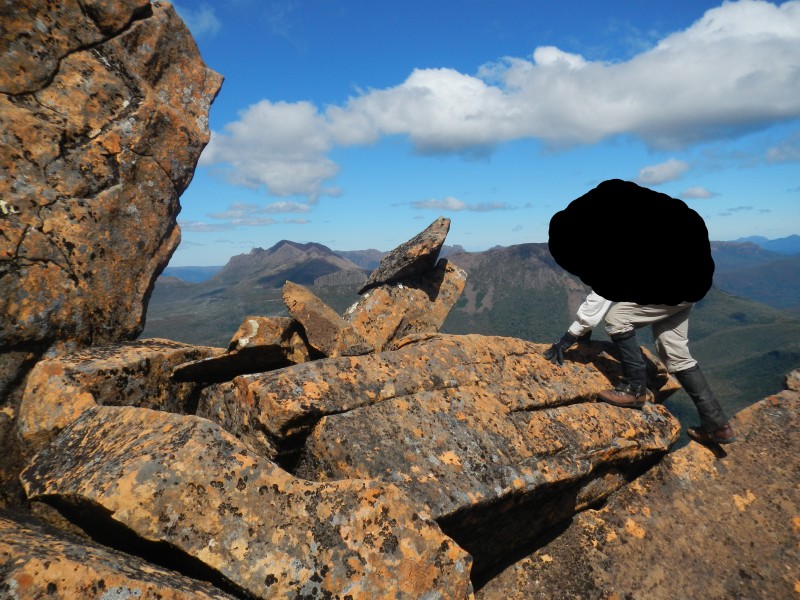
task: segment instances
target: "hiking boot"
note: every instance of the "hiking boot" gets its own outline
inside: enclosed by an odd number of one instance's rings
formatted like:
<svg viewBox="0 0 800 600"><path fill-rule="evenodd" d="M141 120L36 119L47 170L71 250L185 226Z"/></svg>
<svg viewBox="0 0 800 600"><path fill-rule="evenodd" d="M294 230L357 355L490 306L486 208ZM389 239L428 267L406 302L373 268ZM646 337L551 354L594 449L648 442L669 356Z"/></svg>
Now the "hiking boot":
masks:
<svg viewBox="0 0 800 600"><path fill-rule="evenodd" d="M723 431L730 421L712 390L699 366L696 365L688 369L674 373L674 374L697 408L701 424L697 431L706 432Z"/></svg>
<svg viewBox="0 0 800 600"><path fill-rule="evenodd" d="M643 386L634 386L629 383L623 382L614 389L602 391L598 393L598 399L604 402L617 406L631 408L642 408L648 398L647 389Z"/></svg>
<svg viewBox="0 0 800 600"><path fill-rule="evenodd" d="M719 444L729 444L736 441L736 436L729 423L724 426L710 432L699 427L687 429L687 433L690 438L695 441L702 444L714 443Z"/></svg>

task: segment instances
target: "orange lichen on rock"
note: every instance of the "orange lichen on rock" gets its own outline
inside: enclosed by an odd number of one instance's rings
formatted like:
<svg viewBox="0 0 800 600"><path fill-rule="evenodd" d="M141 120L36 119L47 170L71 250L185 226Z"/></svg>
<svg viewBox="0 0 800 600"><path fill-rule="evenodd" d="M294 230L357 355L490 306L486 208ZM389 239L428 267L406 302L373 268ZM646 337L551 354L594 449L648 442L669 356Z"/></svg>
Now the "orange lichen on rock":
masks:
<svg viewBox="0 0 800 600"><path fill-rule="evenodd" d="M30 498L57 498L70 505L103 507L101 512L145 539L162 541L198 559L247 592L258 597L278 597L290 594L333 594L338 596L416 598L436 590L442 598L468 598L471 594L469 556L448 540L434 523L420 517L396 487L372 481L354 480L320 483L295 478L267 460L258 457L222 428L204 419L136 408L99 407L88 410L36 456L20 477ZM414 572L416 577L406 578L401 574ZM61 460L68 450L70 461Z"/></svg>

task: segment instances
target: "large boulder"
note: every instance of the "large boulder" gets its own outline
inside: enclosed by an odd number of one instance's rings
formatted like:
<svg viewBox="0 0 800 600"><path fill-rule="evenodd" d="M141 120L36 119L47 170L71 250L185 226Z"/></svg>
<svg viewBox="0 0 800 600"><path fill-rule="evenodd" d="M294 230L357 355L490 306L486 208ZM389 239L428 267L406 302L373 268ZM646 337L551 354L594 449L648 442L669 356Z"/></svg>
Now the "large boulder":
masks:
<svg viewBox="0 0 800 600"><path fill-rule="evenodd" d="M0 597L11 599L44 598L55 600L106 600L126 598L176 600L191 598L199 600L234 600L234 596L229 595L207 583L166 569L132 556L43 525L30 518L0 514Z"/></svg>
<svg viewBox="0 0 800 600"><path fill-rule="evenodd" d="M343 318L378 352L391 347L393 343L408 335L432 333L437 333L463 291L467 277L466 272L443 258L432 271L407 277L397 282L384 284L373 288L363 294L359 301L349 308Z"/></svg>
<svg viewBox="0 0 800 600"><path fill-rule="evenodd" d="M17 433L24 456L31 457L88 408L98 405L143 407L190 415L195 411L199 389L196 384L172 381L173 369L184 363L220 354L221 349L195 346L167 340L149 339L137 342L128 342L83 350L40 360L29 374L22 397L17 423Z"/></svg>
<svg viewBox="0 0 800 600"><path fill-rule="evenodd" d="M470 558L432 522L418 515L396 487L376 482L357 480L317 483L296 478L256 454L213 422L195 417L127 407L97 407L88 410L35 457L20 477L30 499L47 499L99 529L117 523L145 540L169 545L176 560L186 555L217 571L235 587L256 597L420 598L434 593L440 598L464 599L471 595Z"/></svg>
<svg viewBox="0 0 800 600"><path fill-rule="evenodd" d="M450 227L450 220L444 217L440 217L412 239L402 244L385 255L378 266L370 275L367 280L357 292L362 294L369 289L383 284L398 281L411 276L432 271L435 266Z"/></svg>
<svg viewBox="0 0 800 600"><path fill-rule="evenodd" d="M66 0L58 2L22 0L0 3L0 316L0 468L0 506L21 503L16 477L22 464L14 430L26 374L45 353L131 340L141 331L147 303L154 281L180 242L178 199L191 180L200 153L209 139L208 111L223 79L204 65L189 32L168 3L133 0L106 2L98 0Z"/></svg>
<svg viewBox="0 0 800 600"><path fill-rule="evenodd" d="M213 418L230 418L222 424L256 448L269 443L289 453L302 444L299 457L291 456L296 475L316 481L371 477L395 484L474 556L477 578L511 557L549 526L604 498L650 462L664 454L677 438L679 424L663 407L649 404L644 411L626 410L590 401L595 393L606 388L619 374L619 364L606 353L608 346L596 342L574 350L566 368L558 368L541 356L545 346L511 338L434 335L405 338L397 350L368 356L320 360L265 374L240 377L228 384L204 390L199 409ZM669 391L678 386L665 375L660 384Z"/></svg>
<svg viewBox="0 0 800 600"><path fill-rule="evenodd" d="M80 345L132 339L140 332L151 286L179 243L180 232L176 222L180 195L190 182L198 158L209 137L207 114L221 83L221 77L204 66L190 33L169 4L140 0L109 2L68 0L56 3L24 1L5 4L0 21L0 193L3 203L0 242L0 315L0 348L45 347L69 341Z"/></svg>
<svg viewBox="0 0 800 600"><path fill-rule="evenodd" d="M672 453L628 487L614 495L604 507L579 514L566 531L502 573L476 595L481 600L526 600L530 598L624 598L655 600L678 598L796 598L800 580L800 550L798 543L800 516L800 392L788 389L744 409L733 418L739 441L724 448L692 443Z"/></svg>

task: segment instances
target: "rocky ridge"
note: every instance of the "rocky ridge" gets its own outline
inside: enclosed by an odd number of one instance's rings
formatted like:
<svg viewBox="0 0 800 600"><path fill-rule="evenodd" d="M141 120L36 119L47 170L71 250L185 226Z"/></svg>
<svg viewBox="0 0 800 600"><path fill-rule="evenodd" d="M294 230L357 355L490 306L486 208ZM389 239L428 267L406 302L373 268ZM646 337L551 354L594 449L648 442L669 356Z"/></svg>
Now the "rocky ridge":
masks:
<svg viewBox="0 0 800 600"><path fill-rule="evenodd" d="M177 196L189 180L205 138L205 117L220 80L203 66L187 32L168 4L138 0L113 4L75 0L46 6L22 2L13 18L1 20L6 85L0 114L26 147L37 148L36 130L17 127L35 89L51 80L60 82L51 106L92 122L91 136L69 119L59 124L82 131L69 147L77 164L90 165L99 152L127 176L93 200L130 191L110 214L126 214L125 202L155 202L153 220L132 221L122 233L135 237L161 231L136 251L123 244L114 251L146 262L148 268L128 268L99 259L81 263L83 248L109 251L115 223L90 219L88 230L59 222L22 224L20 237L40 240L56 230L76 280L60 290L64 313L51 303L59 283L40 276L50 263L21 252L6 264L3 285L30 291L28 304L12 304L0 363L4 462L0 487L0 596L72 598L440 598L529 597L540 579L551 582L547 597L564 597L579 587L603 597L651 593L650 579L638 587L624 547L617 567L602 571L607 555L579 557L587 567L571 582L556 568L541 578L530 566L557 561L559 544L575 552L624 539L618 525L659 552L674 533L670 512L647 512L640 499L667 482L672 505L694 514L681 500L689 473L712 474L711 480L727 484L739 463L735 452L717 464L701 446L661 461L677 438L679 423L658 403L636 412L594 402L594 395L616 381L621 369L609 345L593 341L569 351L567 366L559 369L541 357L545 347L515 338L441 334L438 329L464 289L467 273L440 256L450 221L442 218L384 258L364 285L359 301L340 315L296 281L283 286L289 318L247 317L226 348L209 348L161 340L132 341L154 276L174 248ZM759 492L735 488L734 509L786 524L797 511L796 469L773 450L794 438L798 374L787 378L788 391L749 421L743 415L741 456L772 476L768 497L780 499L761 513ZM86 206L57 187L76 175L69 161L51 162L48 178L34 178L29 155L11 154L5 173L25 173L13 180L15 199L5 218L25 220L35 198L57 198L55 206ZM136 100L141 111L119 125L100 94L72 114L66 97L79 83L107 92L117 85L98 59L128 84L143 78L157 90L155 99L145 85ZM797 552L771 527L769 537L747 537L770 565ZM107 282L125 276L119 305L86 299L82 279ZM783 591L795 572L763 568L743 570L762 578L764 589ZM678 386L650 355L650 383L660 401ZM154 124L146 143L120 141L119 154L111 140L136 129L141 121ZM151 157L171 182L162 189L148 168L128 168L141 147L151 148L135 161L148 165ZM707 477L694 485L694 504L712 500L721 493ZM738 521L722 518L712 537L726 550ZM736 558L725 555L715 577L729 577ZM738 584L705 587L713 593L758 589ZM146 76L135 70L143 59L137 52L150 52ZM35 74L38 68L56 69L55 78ZM178 71L200 87L182 87ZM579 525L553 537L571 519ZM681 552L691 554L699 545L681 544ZM689 561L692 569L708 568L702 561ZM769 462L754 460L772 449ZM602 539L580 536L602 530ZM31 21L38 33L23 35ZM85 60L77 71L70 60Z"/></svg>
<svg viewBox="0 0 800 600"><path fill-rule="evenodd" d="M510 338L441 335L437 329L461 292L466 273L434 257L444 238L432 243L426 233L441 231L441 220L386 258L382 271L388 282L373 286L341 317L304 287L287 281L284 293L292 318L250 317L234 335L227 349L202 348L161 340L130 342L61 354L38 362L26 380L15 431L26 465L19 478L34 512L56 527L67 523L102 543L149 560L161 568L212 583L220 592L245 597L328 594L334 597L417 597L467 598L495 572L510 564L549 527L604 499L666 452L677 436L678 424L660 405L629 412L592 401L592 395L619 376L619 365L603 343L587 344L574 351L571 369L558 369L542 357L542 346ZM677 387L655 362L653 385L667 395ZM352 339L371 341L355 356L345 351ZM63 589L86 588L90 583L70 580ZM392 274L392 263L411 270L411 275ZM368 324L385 322L405 325L378 329ZM415 267L411 256L433 267ZM12 535L25 536L25 522Z"/></svg>

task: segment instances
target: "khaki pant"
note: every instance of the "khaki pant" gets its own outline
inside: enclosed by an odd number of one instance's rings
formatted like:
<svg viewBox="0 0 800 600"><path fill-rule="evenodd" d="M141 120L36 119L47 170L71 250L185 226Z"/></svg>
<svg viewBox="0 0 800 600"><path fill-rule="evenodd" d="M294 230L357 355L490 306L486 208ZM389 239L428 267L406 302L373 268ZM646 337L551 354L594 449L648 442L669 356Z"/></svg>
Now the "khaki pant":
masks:
<svg viewBox="0 0 800 600"><path fill-rule="evenodd" d="M612 306L605 317L607 331L609 335L617 335L651 324L657 352L671 374L696 366L697 362L691 355L688 348L688 320L693 303L687 301L677 305L641 305L629 302L618 302Z"/></svg>

